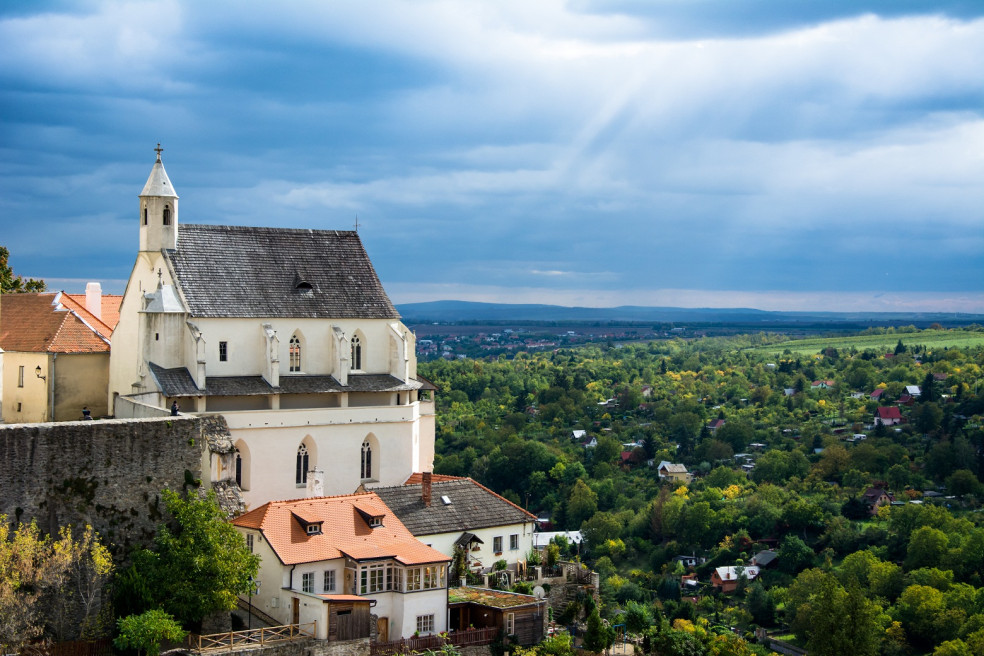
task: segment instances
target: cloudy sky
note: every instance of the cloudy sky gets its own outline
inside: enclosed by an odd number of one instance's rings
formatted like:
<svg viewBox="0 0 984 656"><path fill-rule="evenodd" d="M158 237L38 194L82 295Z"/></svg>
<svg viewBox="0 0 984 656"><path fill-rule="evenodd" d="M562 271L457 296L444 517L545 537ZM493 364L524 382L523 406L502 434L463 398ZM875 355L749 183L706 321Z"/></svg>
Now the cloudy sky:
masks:
<svg viewBox="0 0 984 656"><path fill-rule="evenodd" d="M776 309L984 311L984 2L966 1L613 0L364 1L91 1L0 3L0 244L9 247L15 272L73 291L93 279L120 293L136 254L139 194L161 141L166 171L180 194L180 222L351 229L355 223L394 302L452 299L601 306L625 304Z"/></svg>

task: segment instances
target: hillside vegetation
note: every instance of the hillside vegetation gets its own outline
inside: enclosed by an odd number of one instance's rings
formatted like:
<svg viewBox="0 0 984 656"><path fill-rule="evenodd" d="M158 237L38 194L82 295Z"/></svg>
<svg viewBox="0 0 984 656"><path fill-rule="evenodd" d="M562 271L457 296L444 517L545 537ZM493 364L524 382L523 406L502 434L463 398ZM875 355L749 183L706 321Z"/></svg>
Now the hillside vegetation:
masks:
<svg viewBox="0 0 984 656"><path fill-rule="evenodd" d="M602 615L644 636L643 650L659 654L764 653L751 639L756 626L784 633L814 654L972 654L984 649L984 513L980 513L984 467L984 394L980 394L984 348L976 331L900 331L879 335L787 342L765 335L570 349L494 361L442 360L420 365L422 374L440 386L436 472L471 476L519 504L548 517L556 530L583 530L588 542L579 555L602 574ZM738 589L725 595L709 584L716 567L735 566ZM694 478L688 482L660 479L656 468L663 461L685 465ZM779 557L757 577L744 574L756 554L771 547ZM900 425L872 425L877 409L899 410ZM561 621L591 616L591 604L571 603ZM688 569L676 556L694 555L700 563ZM683 580L688 573L700 583L695 588ZM724 652L719 633L730 635ZM735 642L731 627L745 638Z"/></svg>

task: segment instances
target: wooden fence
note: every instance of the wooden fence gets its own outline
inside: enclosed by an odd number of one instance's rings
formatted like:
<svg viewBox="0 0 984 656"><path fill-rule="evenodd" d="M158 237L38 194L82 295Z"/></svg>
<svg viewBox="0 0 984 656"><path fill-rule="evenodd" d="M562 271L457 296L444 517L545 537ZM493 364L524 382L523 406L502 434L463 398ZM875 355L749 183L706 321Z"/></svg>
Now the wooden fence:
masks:
<svg viewBox="0 0 984 656"><path fill-rule="evenodd" d="M438 651L446 644L451 644L458 647L474 646L492 644L499 634L500 630L494 626L489 628L459 631L441 635L414 637L386 643L373 642L370 646L370 656L389 656L395 654L407 654L431 650Z"/></svg>
<svg viewBox="0 0 984 656"><path fill-rule="evenodd" d="M316 621L306 624L294 624L260 628L207 635L198 635L192 634L188 636L189 649L198 653L206 653L224 651L229 651L239 648L262 646L305 638L313 638L316 633Z"/></svg>

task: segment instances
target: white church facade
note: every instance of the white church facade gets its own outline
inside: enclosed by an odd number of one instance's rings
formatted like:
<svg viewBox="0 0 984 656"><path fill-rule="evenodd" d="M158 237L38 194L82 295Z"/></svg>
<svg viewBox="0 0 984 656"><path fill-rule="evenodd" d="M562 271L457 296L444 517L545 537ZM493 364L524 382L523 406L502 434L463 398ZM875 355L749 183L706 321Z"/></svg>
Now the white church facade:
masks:
<svg viewBox="0 0 984 656"><path fill-rule="evenodd" d="M292 229L179 224L178 197L165 171L158 148L157 159L139 198L139 251L120 307L120 320L113 334L110 368L110 403L118 417L154 416L175 405L184 413L224 415L238 452L234 465L248 508L274 500L351 493L359 489L402 484L415 472L432 470L434 451L434 387L417 378L414 335L400 321L355 231Z"/></svg>

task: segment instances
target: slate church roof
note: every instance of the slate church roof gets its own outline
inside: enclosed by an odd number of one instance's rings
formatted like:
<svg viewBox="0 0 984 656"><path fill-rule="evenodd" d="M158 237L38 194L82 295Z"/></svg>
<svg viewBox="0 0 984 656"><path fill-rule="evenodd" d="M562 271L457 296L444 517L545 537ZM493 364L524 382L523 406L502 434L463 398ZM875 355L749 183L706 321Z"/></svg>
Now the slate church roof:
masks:
<svg viewBox="0 0 984 656"><path fill-rule="evenodd" d="M345 231L182 224L178 230L177 249L163 251L191 315L197 317L275 318L399 319L399 315L387 296L356 231Z"/></svg>
<svg viewBox="0 0 984 656"><path fill-rule="evenodd" d="M432 483L431 506L425 506L422 500L422 487L420 483L389 487L373 488L373 492L377 494L408 529L416 536L469 531L477 529L531 522L536 521L536 516L528 512L473 480L469 478L447 478L451 480L439 480L435 478ZM445 503L443 497L447 498L450 503Z"/></svg>
<svg viewBox="0 0 984 656"><path fill-rule="evenodd" d="M347 387L342 385L331 375L302 375L280 376L280 388L275 388L260 376L247 376L207 377L205 389L199 389L187 369L183 367L167 369L150 361L149 368L163 394L168 397L207 396L244 396L278 394L315 394L353 392L398 392L423 388L422 383L412 379L404 382L389 374L350 374Z"/></svg>

